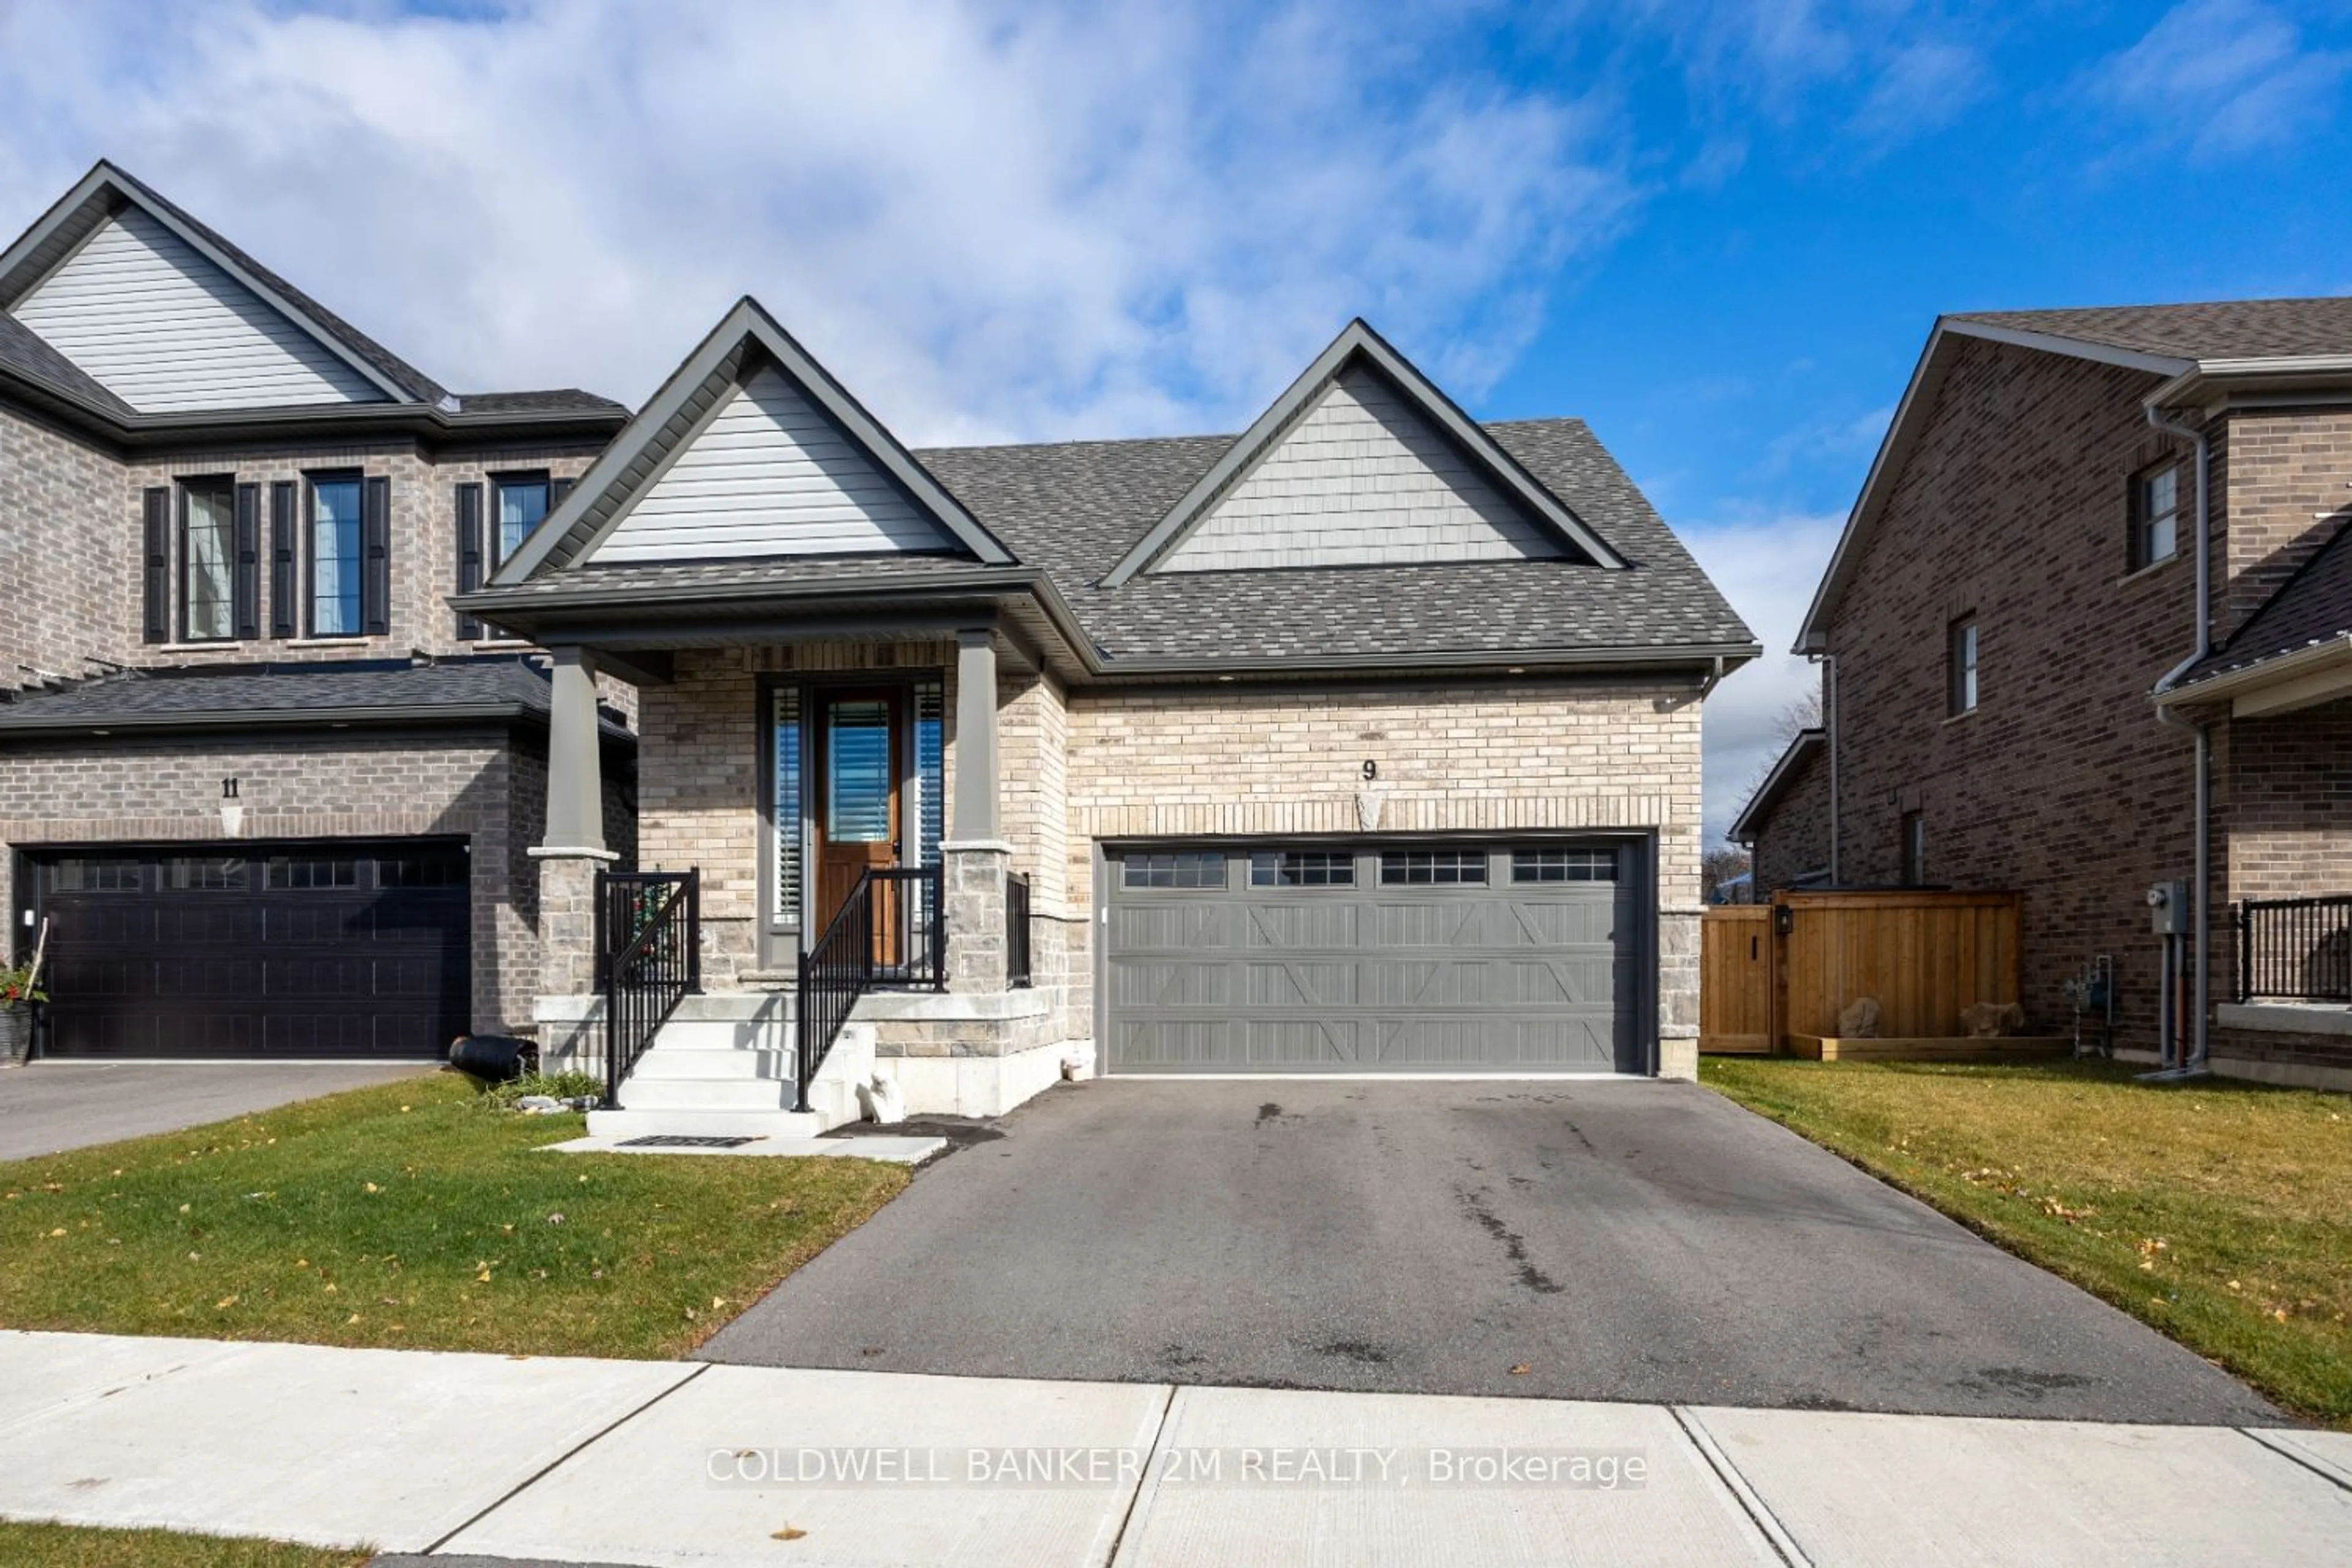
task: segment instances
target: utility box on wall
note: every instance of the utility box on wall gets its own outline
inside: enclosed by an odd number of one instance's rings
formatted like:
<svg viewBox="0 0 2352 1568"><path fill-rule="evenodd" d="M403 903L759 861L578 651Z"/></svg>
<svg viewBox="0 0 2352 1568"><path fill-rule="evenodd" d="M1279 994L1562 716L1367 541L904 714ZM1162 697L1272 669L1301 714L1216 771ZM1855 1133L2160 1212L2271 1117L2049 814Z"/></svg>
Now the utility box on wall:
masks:
<svg viewBox="0 0 2352 1568"><path fill-rule="evenodd" d="M2152 933L2158 935L2188 935L2192 928L2188 881L2176 879L2154 884L2147 890L2146 899L2150 910Z"/></svg>

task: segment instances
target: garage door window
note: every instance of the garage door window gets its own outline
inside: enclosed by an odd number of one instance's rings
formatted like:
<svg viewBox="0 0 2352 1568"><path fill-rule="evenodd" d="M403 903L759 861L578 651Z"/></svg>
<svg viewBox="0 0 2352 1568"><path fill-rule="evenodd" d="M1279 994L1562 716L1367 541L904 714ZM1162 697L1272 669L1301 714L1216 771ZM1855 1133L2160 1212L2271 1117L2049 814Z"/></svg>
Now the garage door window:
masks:
<svg viewBox="0 0 2352 1568"><path fill-rule="evenodd" d="M1381 862L1381 882L1391 886L1482 885L1487 881L1486 852L1483 849L1383 851Z"/></svg>
<svg viewBox="0 0 2352 1568"><path fill-rule="evenodd" d="M1129 855L1123 862L1123 884L1129 889L1223 889L1227 883L1225 858L1222 852L1180 852L1172 853Z"/></svg>
<svg viewBox="0 0 2352 1568"><path fill-rule="evenodd" d="M47 881L47 892L143 892L143 865L136 859L107 858L76 858L58 860L42 868Z"/></svg>
<svg viewBox="0 0 2352 1568"><path fill-rule="evenodd" d="M165 861L165 888L181 890L240 890L247 886L247 861L242 858L206 858L175 857Z"/></svg>
<svg viewBox="0 0 2352 1568"><path fill-rule="evenodd" d="M1512 857L1512 880L1517 883L1549 883L1587 881L1614 881L1618 874L1614 851L1584 849L1533 849L1515 851Z"/></svg>
<svg viewBox="0 0 2352 1568"><path fill-rule="evenodd" d="M271 857L267 865L267 885L272 890L297 890L359 887L359 863L356 859L310 857Z"/></svg>
<svg viewBox="0 0 2352 1568"><path fill-rule="evenodd" d="M1352 852L1297 851L1255 853L1251 856L1250 880L1254 887L1348 887L1356 884L1355 861Z"/></svg>

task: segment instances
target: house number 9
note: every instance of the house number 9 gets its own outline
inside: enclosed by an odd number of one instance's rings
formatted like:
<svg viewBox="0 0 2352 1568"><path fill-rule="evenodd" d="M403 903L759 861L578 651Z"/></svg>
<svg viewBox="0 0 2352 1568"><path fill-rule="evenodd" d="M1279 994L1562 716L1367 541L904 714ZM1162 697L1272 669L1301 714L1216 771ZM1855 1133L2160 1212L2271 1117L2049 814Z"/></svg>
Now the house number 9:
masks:
<svg viewBox="0 0 2352 1568"><path fill-rule="evenodd" d="M1378 764L1376 761L1368 759L1361 763L1361 776L1366 782L1375 781L1378 777Z"/></svg>

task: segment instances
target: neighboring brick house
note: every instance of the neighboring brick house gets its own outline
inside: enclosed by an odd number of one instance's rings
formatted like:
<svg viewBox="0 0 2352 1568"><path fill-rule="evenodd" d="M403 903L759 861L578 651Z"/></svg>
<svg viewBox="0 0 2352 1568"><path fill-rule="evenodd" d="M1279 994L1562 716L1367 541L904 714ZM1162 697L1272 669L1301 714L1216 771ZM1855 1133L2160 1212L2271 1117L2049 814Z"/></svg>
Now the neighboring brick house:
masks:
<svg viewBox="0 0 2352 1568"><path fill-rule="evenodd" d="M1591 433L1571 419L1478 426L1360 321L1349 327L1243 436L909 451L748 299L690 355L535 537L459 607L551 649L556 667L549 822L539 855L550 928L541 1017L548 1057L606 1058L625 1109L592 1118L592 1131L752 1136L839 1120L869 1073L895 1077L913 1108L991 1113L1027 1097L1089 1057L1111 1073L1696 1072L1701 701L1717 679L1757 651L1748 631ZM598 672L635 683L642 715L638 855L653 889L604 923L614 963L595 967L590 890L609 848L596 837L590 679ZM637 976L635 952L662 1026L609 1026L590 987L593 968ZM702 994L676 1000L676 953L691 928Z"/></svg>
<svg viewBox="0 0 2352 1568"><path fill-rule="evenodd" d="M2070 979L2103 955L2116 965L2120 1047L2150 1057L2162 1044L2164 939L2151 932L2150 888L2189 882L2184 922L2196 924L2200 744L2206 753L2205 1026L2198 1026L2194 932L2180 939L2184 974L2172 1010L2183 1055L2206 1039L2215 1070L2281 1080L2352 1084L2352 974L2343 966L2347 910L2321 908L2291 933L2258 912L2253 1004L2236 999L2239 901L2352 894L2352 300L2325 299L1948 316L1937 322L1806 620L1796 649L1824 662L1829 732L1802 787L1762 792L1740 826L1776 877L1822 852L1841 885L1924 883L2023 891L2023 1001L2036 1027L2071 1026Z"/></svg>
<svg viewBox="0 0 2352 1568"><path fill-rule="evenodd" d="M1809 726L1793 736L1759 784L1727 836L1751 852L1750 888L1759 900L1775 891L1821 886L1830 880L1831 795L1832 779L1825 730Z"/></svg>
<svg viewBox="0 0 2352 1568"><path fill-rule="evenodd" d="M332 1057L437 1055L458 1031L530 1026L540 958L533 846L543 830L550 679L523 644L491 640L446 600L481 579L625 423L623 406L580 392L453 395L121 170L100 163L0 256L0 882L21 962L47 929L46 1048L58 1055ZM604 716L612 841L628 846L631 737L619 710Z"/></svg>

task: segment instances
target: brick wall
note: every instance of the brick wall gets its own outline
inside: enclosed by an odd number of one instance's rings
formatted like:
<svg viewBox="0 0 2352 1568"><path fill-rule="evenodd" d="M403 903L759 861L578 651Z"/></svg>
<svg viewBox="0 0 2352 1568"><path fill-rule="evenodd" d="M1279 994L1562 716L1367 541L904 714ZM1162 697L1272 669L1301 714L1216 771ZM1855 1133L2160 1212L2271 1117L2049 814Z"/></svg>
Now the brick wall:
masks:
<svg viewBox="0 0 2352 1568"><path fill-rule="evenodd" d="M515 860L518 846L537 842L545 765L534 748L492 733L450 736L355 736L327 746L298 735L14 742L0 771L0 881L13 882L16 857L6 851L46 844L219 842L236 838L464 837L471 847L475 1026L490 1031L528 1027L536 989L538 955L535 911L516 900ZM222 816L221 780L237 777L242 821L233 826ZM535 793L518 774L542 780ZM0 907L16 908L11 885Z"/></svg>
<svg viewBox="0 0 2352 1568"><path fill-rule="evenodd" d="M1963 343L1830 631L1840 681L1841 873L1852 884L1896 880L1903 814L1923 813L1929 881L2023 891L2023 1000L2036 1026L2064 1027L2073 1016L2060 984L2095 953L2113 954L2118 973L2119 1044L2142 1052L2156 1046L2159 950L2143 899L2148 885L2193 874L2193 742L2156 720L2147 692L2194 645L2195 589L2187 443L2166 444L2147 430L2140 402L2157 377L2005 345ZM2225 907L2232 898L2352 889L2347 705L2261 721L2213 720L2214 885L2211 994L2225 997L2234 968ZM2260 410L2231 414L2213 430L2215 621L2222 637L2343 522L2352 465L2352 415ZM2179 556L2136 574L2125 570L2129 476L2168 452L2184 459ZM1947 717L1945 626L1971 611L1979 620L1979 710ZM2216 1034L2216 1053L2273 1054L2252 1037Z"/></svg>
<svg viewBox="0 0 2352 1568"><path fill-rule="evenodd" d="M267 634L272 619L267 485L278 479L300 481L306 473L345 468L389 478L391 515L389 636L311 639L301 606L294 615L297 635L292 640L152 646L137 650L143 660L193 664L297 657L304 659L399 657L415 650L445 654L470 652L480 645L457 639L456 617L445 601L457 588L456 485L481 481L488 471L544 468L561 477L576 477L593 459L596 447L579 444L511 448L438 459L412 441L390 440L334 447L212 448L194 455L134 460L127 469L119 536L136 564L142 489L189 477L227 474L263 485L261 626ZM136 570L128 573L121 616L136 647L142 588ZM298 572L298 594L308 579Z"/></svg>
<svg viewBox="0 0 2352 1568"><path fill-rule="evenodd" d="M90 659L152 665L403 656L415 651L462 654L479 645L457 641L455 616L445 604L457 579L454 487L496 471L543 468L557 476L577 477L599 449L593 441L431 451L404 437L343 444L223 445L186 453L122 458L0 405L0 563L12 590L0 608L0 689L28 683L27 665L73 678L93 673ZM187 477L225 475L263 484L340 468L391 479L390 634L385 637L152 645L142 643L142 489ZM267 490L261 518L261 626L267 634L272 616ZM634 695L623 685L606 692L626 710Z"/></svg>
<svg viewBox="0 0 2352 1568"><path fill-rule="evenodd" d="M1824 745L1800 764L1794 777L1786 782L1753 847L1754 888L1759 899L1792 885L1801 874L1825 869L1829 864L1831 767Z"/></svg>
<svg viewBox="0 0 2352 1568"><path fill-rule="evenodd" d="M1379 832L1430 834L1570 828L1655 830L1659 846L1661 1024L1670 1058L1696 1034L1696 914L1699 903L1700 702L1686 686L1530 684L1516 687L1078 691L1070 700L1068 901L1081 916L1091 906L1094 847L1104 838L1360 832L1364 795L1379 798ZM1365 760L1377 763L1379 779L1368 786L1360 775Z"/></svg>
<svg viewBox="0 0 2352 1568"><path fill-rule="evenodd" d="M115 458L68 436L0 408L0 579L8 588L0 597L0 690L33 681L26 666L74 677L93 673L85 658L127 659L137 645L140 623L122 619L121 605L134 602L140 545L138 516L121 511L122 467Z"/></svg>
<svg viewBox="0 0 2352 1568"><path fill-rule="evenodd" d="M2023 891L2023 1002L2035 1026L2054 1027L2072 1019L2060 983L2095 952L2115 955L2126 1038L2154 1038L2158 958L2142 895L2151 881L2189 874L2192 746L2186 734L2158 723L2147 692L2192 646L2195 583L2185 519L2180 557L2135 575L2126 575L2129 476L2168 448L2153 443L2139 404L2157 376L2003 345L1964 342L1830 631L1837 660L1843 879L1853 885L1898 881L1902 815L1923 813L1928 881ZM1973 714L1948 718L1946 626L1969 612L1978 617L1979 705Z"/></svg>
<svg viewBox="0 0 2352 1568"><path fill-rule="evenodd" d="M2291 574L2352 520L2352 411L2252 409L2232 412L2214 442L2213 483L2217 508L2226 524L2214 616L2216 640L2227 638Z"/></svg>

